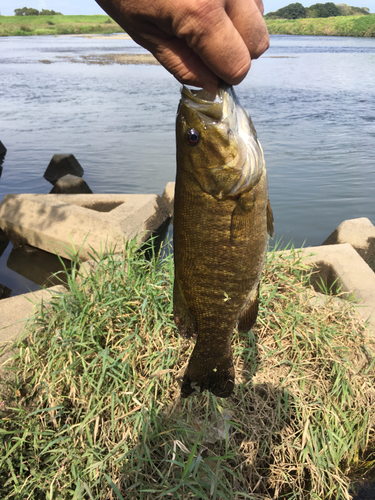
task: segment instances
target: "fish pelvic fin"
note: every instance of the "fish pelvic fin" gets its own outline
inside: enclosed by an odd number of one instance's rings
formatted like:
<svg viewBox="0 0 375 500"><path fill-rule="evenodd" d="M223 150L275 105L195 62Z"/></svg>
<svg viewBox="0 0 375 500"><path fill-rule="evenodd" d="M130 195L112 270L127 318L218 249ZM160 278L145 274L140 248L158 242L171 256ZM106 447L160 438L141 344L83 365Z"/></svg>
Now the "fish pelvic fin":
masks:
<svg viewBox="0 0 375 500"><path fill-rule="evenodd" d="M267 209L267 231L270 237L273 238L274 234L274 221L273 212L270 203L269 199L268 198Z"/></svg>
<svg viewBox="0 0 375 500"><path fill-rule="evenodd" d="M190 338L196 336L197 332L197 327L196 320L194 316L190 311L182 292L178 285L177 278L174 282L173 293L173 310L174 320L177 327L180 335L186 338Z"/></svg>
<svg viewBox="0 0 375 500"><path fill-rule="evenodd" d="M184 375L181 388L181 397L185 398L196 392L202 392L206 389L219 398L227 398L232 394L234 386L235 378L232 354L227 357L215 358L208 358L199 354L194 350L189 361L188 367Z"/></svg>
<svg viewBox="0 0 375 500"><path fill-rule="evenodd" d="M259 307L259 283L257 287L252 294L246 306L242 312L239 318L238 325L238 330L242 332L249 332L255 324L257 318Z"/></svg>

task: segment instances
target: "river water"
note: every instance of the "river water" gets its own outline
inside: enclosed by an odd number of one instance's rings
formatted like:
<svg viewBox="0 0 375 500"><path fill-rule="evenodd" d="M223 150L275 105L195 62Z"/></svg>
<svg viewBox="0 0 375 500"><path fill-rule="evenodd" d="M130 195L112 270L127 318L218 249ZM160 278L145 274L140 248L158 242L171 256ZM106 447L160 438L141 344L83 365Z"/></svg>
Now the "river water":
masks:
<svg viewBox="0 0 375 500"><path fill-rule="evenodd" d="M42 176L54 153L73 153L85 170L84 178L94 193L162 193L165 185L175 177L175 150L174 125L180 86L162 66L103 64L109 54L146 52L131 40L121 37L58 36L54 37L0 37L0 139L7 148L0 179L0 202L6 193L48 193L52 187ZM241 104L249 110L264 150L268 170L270 198L275 218L276 239L296 245L320 245L344 219L367 217L375 224L375 38L284 36L271 36L271 48L258 61L254 61L249 75L237 89ZM12 246L8 245L0 258L0 283L11 289L13 295L37 288L30 269L35 267L40 275L39 263L32 264L25 253L11 254ZM101 64L84 62L86 56L95 56ZM44 261L43 255L33 260Z"/></svg>

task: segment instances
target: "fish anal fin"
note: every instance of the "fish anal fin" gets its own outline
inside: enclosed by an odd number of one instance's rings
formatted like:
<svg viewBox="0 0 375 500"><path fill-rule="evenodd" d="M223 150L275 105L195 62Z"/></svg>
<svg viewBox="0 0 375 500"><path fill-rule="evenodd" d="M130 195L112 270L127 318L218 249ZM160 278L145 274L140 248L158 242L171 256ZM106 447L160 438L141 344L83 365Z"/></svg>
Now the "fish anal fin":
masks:
<svg viewBox="0 0 375 500"><path fill-rule="evenodd" d="M249 332L256 322L259 306L259 283L258 286L252 294L245 308L242 312L239 318L238 325L238 330L242 332Z"/></svg>
<svg viewBox="0 0 375 500"><path fill-rule="evenodd" d="M188 338L190 338L197 335L197 325L196 320L194 316L190 311L183 295L178 285L177 278L174 282L173 295L173 310L174 320L177 327L181 336Z"/></svg>
<svg viewBox="0 0 375 500"><path fill-rule="evenodd" d="M273 238L274 234L274 221L273 214L269 199L268 198L267 209L267 231L270 237Z"/></svg>

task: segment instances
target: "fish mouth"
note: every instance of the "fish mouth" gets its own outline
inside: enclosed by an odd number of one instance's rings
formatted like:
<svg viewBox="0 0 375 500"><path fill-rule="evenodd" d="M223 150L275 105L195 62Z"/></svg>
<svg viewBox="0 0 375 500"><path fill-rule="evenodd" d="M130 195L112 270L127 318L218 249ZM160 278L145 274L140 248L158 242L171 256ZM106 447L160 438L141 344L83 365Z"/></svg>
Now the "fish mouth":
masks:
<svg viewBox="0 0 375 500"><path fill-rule="evenodd" d="M196 89L183 86L181 92L181 99L184 104L195 112L196 112L202 121L206 123L215 124L226 116L225 110L228 109L228 101L235 102L235 97L231 86L222 81L219 81L218 89L215 95L212 94L203 89ZM229 109L233 107L230 105Z"/></svg>

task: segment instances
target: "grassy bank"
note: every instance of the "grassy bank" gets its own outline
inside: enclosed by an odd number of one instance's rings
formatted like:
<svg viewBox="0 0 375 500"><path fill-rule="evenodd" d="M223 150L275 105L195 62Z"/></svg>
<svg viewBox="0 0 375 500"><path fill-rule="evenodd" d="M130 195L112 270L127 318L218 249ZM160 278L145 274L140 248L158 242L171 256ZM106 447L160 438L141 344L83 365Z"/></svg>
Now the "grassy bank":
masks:
<svg viewBox="0 0 375 500"><path fill-rule="evenodd" d="M265 20L270 34L306 35L346 36L363 37L375 37L375 13L367 16L343 16L327 18L312 18L289 20L285 19L271 20Z"/></svg>
<svg viewBox="0 0 375 500"><path fill-rule="evenodd" d="M93 15L89 16L77 15L57 15L53 16L0 16L0 36L50 35L78 34L101 33L114 33L123 32L122 28L110 18L105 15Z"/></svg>
<svg viewBox="0 0 375 500"><path fill-rule="evenodd" d="M13 367L15 376L0 399L0 498L5 499L128 499L195 498L264 500L273 498L298 499L348 499L348 474L354 469L372 465L371 458L364 462L365 450L374 445L375 398L373 360L365 344L363 324L351 305L345 302L335 309L327 296L318 306L310 281L311 271L296 252L268 255L260 291L261 303L257 326L246 334L235 334L233 341L237 385L233 397L225 401L208 394L179 400L179 383L194 345L178 336L172 318L173 258L147 260L129 246L121 262L109 256L99 260L96 273L76 285L74 274L69 278L70 290L42 310L31 327L31 340L20 344L20 351ZM359 371L353 360L365 355L368 363Z"/></svg>
<svg viewBox="0 0 375 500"><path fill-rule="evenodd" d="M123 32L119 25L106 15L79 16L61 15L54 16L0 16L0 36L50 35L104 33L110 33ZM371 37L375 36L375 13L367 16L344 16L328 18L316 18L289 20L266 20L269 31L272 34L313 35L348 36Z"/></svg>

